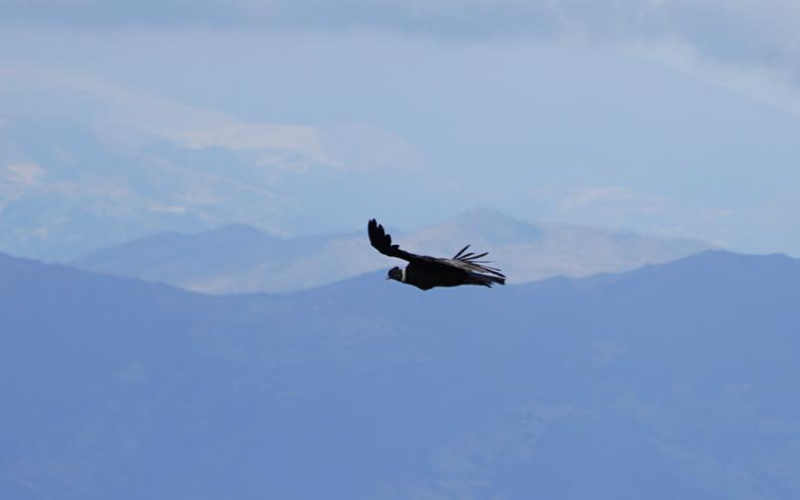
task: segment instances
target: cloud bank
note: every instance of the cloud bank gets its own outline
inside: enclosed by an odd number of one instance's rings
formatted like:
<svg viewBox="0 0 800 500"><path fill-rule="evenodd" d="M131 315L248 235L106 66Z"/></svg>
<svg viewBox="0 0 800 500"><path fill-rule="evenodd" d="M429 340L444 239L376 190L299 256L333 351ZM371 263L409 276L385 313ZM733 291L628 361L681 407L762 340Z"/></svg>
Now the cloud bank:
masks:
<svg viewBox="0 0 800 500"><path fill-rule="evenodd" d="M677 41L692 47L704 56L721 60L745 62L749 64L787 67L800 77L800 31L797 26L800 15L800 3L795 0L516 0L343 0L332 2L325 0L240 0L236 2L217 0L178 0L130 2L107 2L100 0L9 0L0 5L0 17L8 22L40 22L59 25L104 27L120 25L158 27L197 26L319 31L378 30L461 40L513 37L555 38L580 37L596 42L631 43L654 41Z"/></svg>

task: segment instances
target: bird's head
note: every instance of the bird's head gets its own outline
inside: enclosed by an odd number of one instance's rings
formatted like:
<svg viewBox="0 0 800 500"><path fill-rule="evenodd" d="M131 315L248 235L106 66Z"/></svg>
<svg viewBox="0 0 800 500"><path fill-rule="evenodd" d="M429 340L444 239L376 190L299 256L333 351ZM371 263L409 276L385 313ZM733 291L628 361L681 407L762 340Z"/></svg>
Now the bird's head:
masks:
<svg viewBox="0 0 800 500"><path fill-rule="evenodd" d="M403 271L398 267L394 267L388 271L387 280L390 279L396 280L402 282L403 280Z"/></svg>

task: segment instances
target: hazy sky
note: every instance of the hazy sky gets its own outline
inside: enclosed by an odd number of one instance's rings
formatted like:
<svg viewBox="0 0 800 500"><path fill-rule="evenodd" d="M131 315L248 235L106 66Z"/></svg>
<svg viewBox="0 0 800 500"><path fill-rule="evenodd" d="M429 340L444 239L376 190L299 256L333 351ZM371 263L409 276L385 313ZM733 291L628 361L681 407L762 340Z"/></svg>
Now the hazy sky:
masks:
<svg viewBox="0 0 800 500"><path fill-rule="evenodd" d="M524 219L577 222L635 229L655 234L694 237L746 251L800 253L800 101L796 90L800 79L800 2L739 0L364 1L152 1L132 2L7 0L0 5L0 118L37 116L64 105L63 100L19 99L19 87L42 86L41 93L54 95L68 81L72 92L128 102L125 113L168 135L171 126L203 112L203 123L227 124L238 131L210 137L198 128L181 132L201 146L267 148L254 136L276 134L295 145L318 130L326 139L309 155L352 171L352 181L314 188L290 202L305 207L295 232L360 228L363 213L377 214L409 227L424 225L478 205L490 205ZM91 105L77 98L71 117L86 116ZM311 168L304 179L326 179ZM281 130L256 127L268 125L292 126Z"/></svg>

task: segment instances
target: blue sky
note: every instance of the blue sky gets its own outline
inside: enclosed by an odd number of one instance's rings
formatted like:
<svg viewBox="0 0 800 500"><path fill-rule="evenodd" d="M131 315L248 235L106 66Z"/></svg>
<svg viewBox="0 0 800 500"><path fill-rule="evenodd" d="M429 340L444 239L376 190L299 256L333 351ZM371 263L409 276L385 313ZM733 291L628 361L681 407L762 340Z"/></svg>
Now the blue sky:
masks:
<svg viewBox="0 0 800 500"><path fill-rule="evenodd" d="M800 253L800 104L796 90L800 44L795 25L800 6L790 1L500 1L284 2L280 1L107 3L88 0L79 2L4 2L0 10L4 23L0 35L0 59L6 82L0 85L0 119L43 117L87 121L95 128L112 120L121 135L135 126L180 139L193 147L246 151L301 147L305 158L348 172L339 176L311 166L282 184L260 183L285 204L261 218L267 228L290 233L360 228L365 212L411 229L486 204L525 219L571 222L633 229L657 235L699 238L742 251ZM30 162L7 157L0 195L18 201L22 185L39 175ZM115 118L96 110L95 97L114 102ZM193 210L168 199L157 205L174 213ZM231 213L215 222L251 222ZM265 146L265 135L280 136Z"/></svg>

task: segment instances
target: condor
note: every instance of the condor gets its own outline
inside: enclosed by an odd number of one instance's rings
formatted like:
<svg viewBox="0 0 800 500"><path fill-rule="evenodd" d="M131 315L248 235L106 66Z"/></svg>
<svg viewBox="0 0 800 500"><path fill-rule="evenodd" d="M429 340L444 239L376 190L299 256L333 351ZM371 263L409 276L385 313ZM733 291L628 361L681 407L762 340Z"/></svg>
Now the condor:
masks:
<svg viewBox="0 0 800 500"><path fill-rule="evenodd" d="M375 219L371 219L368 224L368 234L371 245L384 255L401 259L407 261L408 265L403 269L396 267L389 270L387 278L411 285L423 290L428 290L435 287L450 287L462 285L478 285L490 287L494 284L505 284L505 276L497 269L486 265L488 261L477 260L487 256L488 252L480 254L466 253L470 245L465 246L452 258L439 258L414 254L400 249L398 245L392 243L391 237Z"/></svg>

